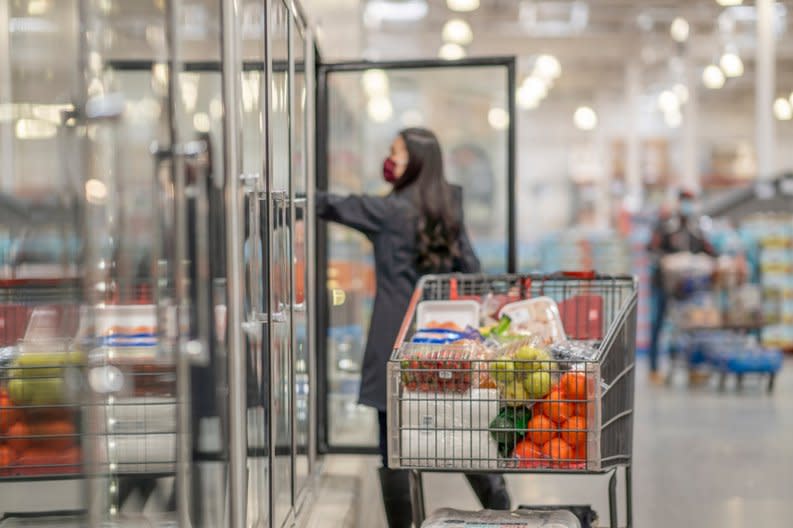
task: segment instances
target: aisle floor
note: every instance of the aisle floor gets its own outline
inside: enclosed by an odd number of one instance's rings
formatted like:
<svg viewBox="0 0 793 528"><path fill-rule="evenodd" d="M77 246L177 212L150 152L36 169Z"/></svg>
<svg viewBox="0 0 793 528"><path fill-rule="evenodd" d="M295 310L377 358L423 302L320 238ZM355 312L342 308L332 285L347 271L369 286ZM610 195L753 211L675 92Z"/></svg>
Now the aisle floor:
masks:
<svg viewBox="0 0 793 528"><path fill-rule="evenodd" d="M793 360L788 358L772 395L766 393L764 384L747 379L742 393L730 385L723 394L713 386L689 389L679 375L673 387L650 386L645 363L640 362L637 379L634 449L634 526L641 528L733 528L755 526L785 526L791 524L793 497ZM608 513L606 490L607 479L600 477L514 475L507 478L514 504L591 504L601 514L601 526L607 525ZM428 474L425 481L428 511L444 506L466 509L476 509L476 499L460 475ZM620 526L625 524L622 479L618 490L620 501Z"/></svg>

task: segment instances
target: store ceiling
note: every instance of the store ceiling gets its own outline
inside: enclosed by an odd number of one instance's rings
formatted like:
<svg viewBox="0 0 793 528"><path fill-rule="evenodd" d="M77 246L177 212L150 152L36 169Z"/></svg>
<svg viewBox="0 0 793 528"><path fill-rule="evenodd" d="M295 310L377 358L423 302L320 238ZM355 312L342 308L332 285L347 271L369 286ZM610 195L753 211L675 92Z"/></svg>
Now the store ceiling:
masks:
<svg viewBox="0 0 793 528"><path fill-rule="evenodd" d="M447 9L446 0L426 0L427 12L420 20L403 22L384 20L376 24L367 15L367 7L373 2L395 0L304 0L307 12L320 28L321 50L327 60L435 58L442 43L442 27L449 20L457 17L469 23L474 39L466 48L468 56L517 55L522 76L528 74L538 53L551 53L562 63L563 74L554 88L555 93L573 96L595 92L617 93L623 90L625 66L633 58L641 63L645 85L664 84L681 75L678 57L687 56L697 70L718 58L728 44L735 44L747 70L741 79L733 80L715 98L747 97L753 91L754 53L753 1L736 9L725 9L714 0L591 0L587 1L541 0L481 0L480 8L471 13L457 13ZM778 84L781 91L793 88L793 6L792 0L785 0L776 6L787 17L779 17L781 33L778 43ZM669 29L673 19L683 16L690 24L690 35L685 51L670 36ZM586 23L581 25L582 11Z"/></svg>

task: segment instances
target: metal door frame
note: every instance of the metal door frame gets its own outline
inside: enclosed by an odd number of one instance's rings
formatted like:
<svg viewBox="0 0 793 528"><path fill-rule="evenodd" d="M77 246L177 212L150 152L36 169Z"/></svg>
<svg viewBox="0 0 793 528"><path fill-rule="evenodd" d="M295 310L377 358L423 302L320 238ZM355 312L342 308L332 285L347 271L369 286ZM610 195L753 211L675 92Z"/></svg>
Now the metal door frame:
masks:
<svg viewBox="0 0 793 528"><path fill-rule="evenodd" d="M328 187L327 139L329 130L328 99L328 74L340 72L360 72L370 69L393 70L424 69L441 69L496 66L506 67L507 72L507 110L509 117L507 132L507 273L514 273L517 269L517 251L515 150L516 132L516 108L515 99L516 73L516 57L493 57L473 58L451 61L441 59L323 63L317 50L316 55L316 89L315 140L316 188L324 192ZM366 446L332 446L329 441L329 413L327 393L328 388L326 346L329 317L327 289L327 243L328 231L327 224L315 218L315 239L316 271L315 342L317 382L315 404L317 408L317 454L378 454L378 448Z"/></svg>

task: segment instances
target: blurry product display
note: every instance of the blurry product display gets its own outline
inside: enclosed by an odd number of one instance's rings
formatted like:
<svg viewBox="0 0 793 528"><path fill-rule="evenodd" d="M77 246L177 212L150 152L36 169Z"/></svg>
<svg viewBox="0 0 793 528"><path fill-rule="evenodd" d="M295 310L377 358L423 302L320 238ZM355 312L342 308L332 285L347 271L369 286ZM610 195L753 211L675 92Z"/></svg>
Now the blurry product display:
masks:
<svg viewBox="0 0 793 528"><path fill-rule="evenodd" d="M601 273L618 275L628 273L632 270L630 247L618 232L606 231L600 232L572 229L546 236L537 243L525 247L523 261L527 263L530 269L549 273L561 270L596 270Z"/></svg>
<svg viewBox="0 0 793 528"><path fill-rule="evenodd" d="M744 220L741 230L742 236L755 247L756 255L752 262L752 274L759 278L759 284L762 291L762 318L765 324L762 334L762 340L765 345L789 350L793 348L793 214L765 214L750 217ZM742 301L753 300L756 295L747 291L743 293Z"/></svg>

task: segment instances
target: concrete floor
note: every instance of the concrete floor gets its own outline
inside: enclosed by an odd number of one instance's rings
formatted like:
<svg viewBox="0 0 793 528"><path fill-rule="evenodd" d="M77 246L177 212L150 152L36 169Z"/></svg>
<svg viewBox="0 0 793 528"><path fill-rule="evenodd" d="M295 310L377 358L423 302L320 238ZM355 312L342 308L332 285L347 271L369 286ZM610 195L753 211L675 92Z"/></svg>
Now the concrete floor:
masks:
<svg viewBox="0 0 793 528"><path fill-rule="evenodd" d="M774 393L768 396L759 380L746 380L742 393L730 385L722 394L713 385L690 390L679 376L672 388L649 385L645 363L638 363L634 447L634 526L641 528L731 528L761 526L791 526L793 516L793 360L788 359L778 379ZM514 504L591 504L601 515L601 526L608 524L607 479L599 477L515 475L507 477ZM442 506L477 510L475 497L460 475L428 474L425 479L428 512ZM625 525L623 490L620 483L620 525Z"/></svg>

